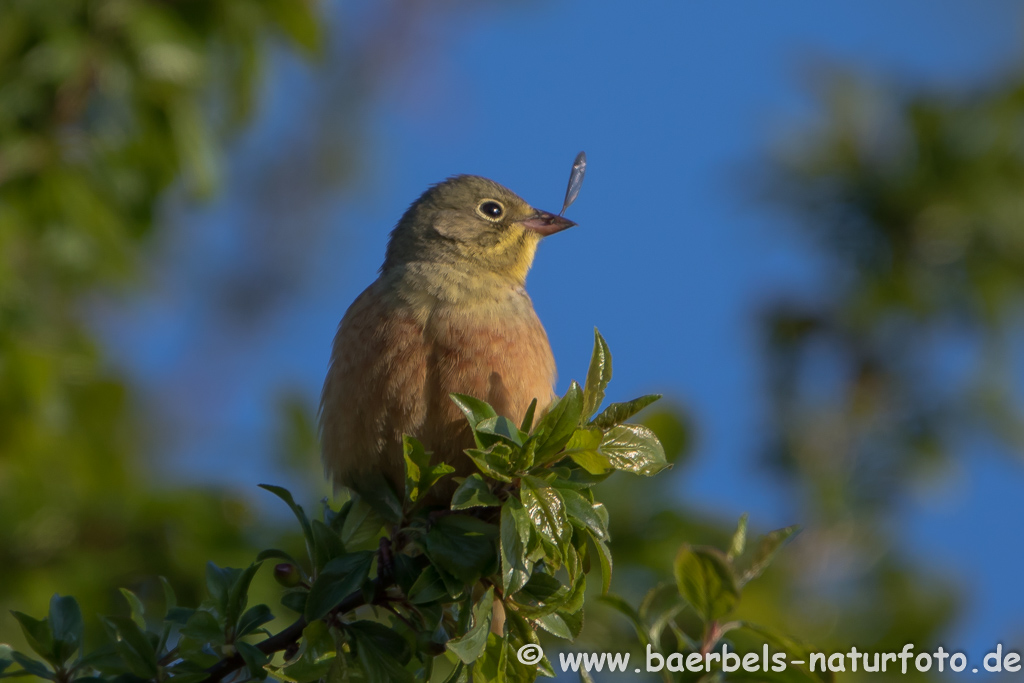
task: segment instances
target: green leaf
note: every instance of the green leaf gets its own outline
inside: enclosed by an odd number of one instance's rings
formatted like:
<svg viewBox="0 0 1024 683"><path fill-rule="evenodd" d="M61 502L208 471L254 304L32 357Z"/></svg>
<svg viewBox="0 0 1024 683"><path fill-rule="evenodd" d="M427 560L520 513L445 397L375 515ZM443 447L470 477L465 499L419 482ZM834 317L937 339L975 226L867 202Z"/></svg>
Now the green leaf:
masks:
<svg viewBox="0 0 1024 683"><path fill-rule="evenodd" d="M598 476L607 474L615 469L609 457L600 452L600 447L605 434L595 426L577 429L566 445L560 456L568 456L589 474Z"/></svg>
<svg viewBox="0 0 1024 683"><path fill-rule="evenodd" d="M476 430L478 434L485 434L497 437L516 446L522 446L526 436L516 426L513 422L506 417L502 416L498 416L489 418L483 420L477 424Z"/></svg>
<svg viewBox="0 0 1024 683"><path fill-rule="evenodd" d="M219 645L224 643L225 638L224 627L213 614L205 610L196 610L181 629L181 634L202 642L207 642Z"/></svg>
<svg viewBox="0 0 1024 683"><path fill-rule="evenodd" d="M228 591L226 609L224 615L226 623L232 625L236 624L240 616L244 611L248 602L248 591L252 580L260 567L260 563L253 563L237 574Z"/></svg>
<svg viewBox="0 0 1024 683"><path fill-rule="evenodd" d="M311 561L314 557L314 541L310 523L302 507L295 503L293 496L287 489L277 486L265 484L260 484L259 487L271 492L285 502L289 507L298 520L301 526Z"/></svg>
<svg viewBox="0 0 1024 683"><path fill-rule="evenodd" d="M468 395L454 393L449 396L464 414L471 427L475 431L478 424L485 419L498 416L495 410L486 402Z"/></svg>
<svg viewBox="0 0 1024 683"><path fill-rule="evenodd" d="M715 548L705 547L693 547L684 543L677 556L674 565L674 573L680 594L686 599L705 623L719 619L733 609L740 596L735 577L725 555Z"/></svg>
<svg viewBox="0 0 1024 683"><path fill-rule="evenodd" d="M559 453L572 436L579 424L583 408L583 393L578 383L572 382L566 394L555 402L541 419L534 431L537 444L535 459L536 465L543 465L559 458Z"/></svg>
<svg viewBox="0 0 1024 683"><path fill-rule="evenodd" d="M318 571L331 560L345 554L345 548L338 533L317 518L311 521L311 527L314 543L315 568ZM290 564L295 564L293 560Z"/></svg>
<svg viewBox="0 0 1024 683"><path fill-rule="evenodd" d="M317 577L309 592L304 613L307 621L311 623L322 618L341 603L347 596L359 590L363 583L367 579L375 553L368 551L359 551L331 560Z"/></svg>
<svg viewBox="0 0 1024 683"><path fill-rule="evenodd" d="M483 651L490 631L494 598L494 588L490 587L473 609L473 625L463 636L451 639L447 644L447 649L457 655L462 662L470 664L477 660Z"/></svg>
<svg viewBox="0 0 1024 683"><path fill-rule="evenodd" d="M258 649L256 646L244 641L239 641L234 644L239 654L247 666L250 676L260 680L267 679L268 671L263 667L270 662L271 658ZM177 676L171 680L179 680Z"/></svg>
<svg viewBox="0 0 1024 683"><path fill-rule="evenodd" d="M502 506L500 521L500 541L502 586L505 594L510 595L521 589L528 581L533 570L533 563L526 555L532 526L529 515L520 501L514 496L510 496Z"/></svg>
<svg viewBox="0 0 1024 683"><path fill-rule="evenodd" d="M18 664L25 671L39 678L50 680L54 680L55 674L43 663L26 656L19 652L11 650L10 655L14 662ZM8 674L4 677L10 677L12 674ZM12 675L17 675L16 671Z"/></svg>
<svg viewBox="0 0 1024 683"><path fill-rule="evenodd" d="M173 610L177 608L177 601L174 589L168 580L163 576L159 576L165 600L164 601L164 618Z"/></svg>
<svg viewBox="0 0 1024 683"><path fill-rule="evenodd" d="M563 553L571 535L571 527L567 519L564 501L559 491L540 478L526 475L522 480L520 493L523 504L534 528L542 540L546 540Z"/></svg>
<svg viewBox="0 0 1024 683"><path fill-rule="evenodd" d="M543 571L537 571L532 574L518 597L522 597L542 603L550 602L559 598L568 595L569 591L557 578Z"/></svg>
<svg viewBox="0 0 1024 683"><path fill-rule="evenodd" d="M415 604L425 604L448 597L445 583L434 566L427 566L419 575L407 593L409 601Z"/></svg>
<svg viewBox="0 0 1024 683"><path fill-rule="evenodd" d="M52 662L55 658L54 653L55 645L52 627L48 620L38 620L22 612L12 611L12 614L18 622L24 637L26 641L33 651L45 660Z"/></svg>
<svg viewBox="0 0 1024 683"><path fill-rule="evenodd" d="M130 618L143 632L146 628L145 616L145 609L143 604L139 598L131 591L122 587L120 591L128 603L130 610Z"/></svg>
<svg viewBox="0 0 1024 683"><path fill-rule="evenodd" d="M246 611L239 619L235 634L237 639L254 631L264 624L273 620L274 616L268 606L264 604L260 604L254 606Z"/></svg>
<svg viewBox="0 0 1024 683"><path fill-rule="evenodd" d="M466 478L453 495L451 506L451 510L461 510L476 507L491 507L501 505L501 500L492 493L488 485L479 473L475 473Z"/></svg>
<svg viewBox="0 0 1024 683"><path fill-rule="evenodd" d="M496 443L486 450L468 449L464 452L474 463L481 472L490 478L505 482L511 482L515 473L511 460L512 449L504 443Z"/></svg>
<svg viewBox="0 0 1024 683"><path fill-rule="evenodd" d="M556 613L552 613L538 618L537 621L538 625L548 632L557 637L572 641L574 637L572 632L561 616Z"/></svg>
<svg viewBox="0 0 1024 683"><path fill-rule="evenodd" d="M475 583L480 578L494 573L497 569L498 554L496 544L498 529L493 525L470 516L453 514L438 518L424 538L424 549L432 563L457 579L467 584Z"/></svg>
<svg viewBox="0 0 1024 683"><path fill-rule="evenodd" d="M368 621L357 621L346 625L346 631L353 636L355 653L366 674L370 683L413 683L414 676L402 666L411 659L408 645L402 637L382 624Z"/></svg>
<svg viewBox="0 0 1024 683"><path fill-rule="evenodd" d="M406 482L406 498L411 502L415 503L442 477L455 471L454 467L445 463L430 465L431 454L425 450L422 444L414 438L409 436L403 436L403 450L405 462Z"/></svg>
<svg viewBox="0 0 1024 683"><path fill-rule="evenodd" d="M282 667L281 672L286 678L295 681L314 681L326 676L337 655L335 641L331 634L329 625L321 621L314 621L304 628L299 644L299 649L295 656Z"/></svg>
<svg viewBox="0 0 1024 683"><path fill-rule="evenodd" d="M609 458L610 462L616 469L628 471L650 477L671 465L666 460L664 451L655 434L646 426L629 424L614 427L606 433L600 447L600 452Z"/></svg>
<svg viewBox="0 0 1024 683"><path fill-rule="evenodd" d="M576 491L568 488L557 487L564 502L569 521L576 526L590 530L600 539L607 540L608 536L607 521L607 512L597 509L605 507L600 504L594 504L588 499Z"/></svg>
<svg viewBox="0 0 1024 683"><path fill-rule="evenodd" d="M610 550L605 542L591 532L587 532L597 550L602 574L602 595L607 595L609 591L612 576L613 560Z"/></svg>
<svg viewBox="0 0 1024 683"><path fill-rule="evenodd" d="M523 433L529 434L531 432L536 410L538 403L535 397L531 402L525 414L521 424L520 429Z"/></svg>
<svg viewBox="0 0 1024 683"><path fill-rule="evenodd" d="M131 618L115 617L103 617L101 618L116 649L131 672L137 676L148 679L157 677L158 669L157 656L154 642L150 640L149 635L142 631Z"/></svg>
<svg viewBox="0 0 1024 683"><path fill-rule="evenodd" d="M403 453L405 465L405 493L407 500L414 503L418 500L420 493L420 485L424 470L430 467L430 453L426 452L421 442L413 437L404 434L403 439Z"/></svg>
<svg viewBox="0 0 1024 683"><path fill-rule="evenodd" d="M63 666L81 646L83 637L83 621L81 611L77 600L73 597L56 594L50 599L48 618L53 639L54 665Z"/></svg>
<svg viewBox="0 0 1024 683"><path fill-rule="evenodd" d="M344 521L341 533L341 537L344 547L349 550L357 549L363 547L367 544L375 541L385 523L383 518L367 503L361 497L357 497Z"/></svg>
<svg viewBox="0 0 1024 683"><path fill-rule="evenodd" d="M595 327L595 342L584 388L582 419L589 419L598 409L603 401L606 389L612 376L612 362L610 350L607 344Z"/></svg>
<svg viewBox="0 0 1024 683"><path fill-rule="evenodd" d="M588 424L603 429L607 429L620 424L639 412L644 408L661 398L660 394L643 396L624 403L612 403Z"/></svg>
<svg viewBox="0 0 1024 683"><path fill-rule="evenodd" d="M732 538L727 556L728 560L732 561L743 553L746 541L748 517L748 513L743 513L739 520L736 530Z"/></svg>
<svg viewBox="0 0 1024 683"><path fill-rule="evenodd" d="M362 501L370 505L385 522L396 524L402 520L404 506L400 497L394 489L391 482L379 471L373 471L362 476L357 485L352 486ZM344 544L349 548L349 543Z"/></svg>
<svg viewBox="0 0 1024 683"><path fill-rule="evenodd" d="M774 559L778 552L800 529L799 524L769 532L759 543L750 566L742 575L739 585L743 585L761 575Z"/></svg>

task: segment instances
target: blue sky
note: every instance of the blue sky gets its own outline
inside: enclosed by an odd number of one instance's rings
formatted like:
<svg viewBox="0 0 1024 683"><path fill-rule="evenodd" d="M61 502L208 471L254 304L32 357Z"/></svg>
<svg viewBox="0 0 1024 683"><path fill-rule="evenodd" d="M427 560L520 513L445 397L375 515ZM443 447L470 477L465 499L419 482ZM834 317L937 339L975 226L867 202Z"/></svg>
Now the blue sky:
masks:
<svg viewBox="0 0 1024 683"><path fill-rule="evenodd" d="M580 226L543 242L527 285L548 331L560 370L560 389L585 373L595 325L605 334L616 360L611 399L663 392L690 409L700 430L694 462L670 480L680 499L731 519L748 510L761 529L795 522L782 493L761 484L755 462L764 406L753 311L772 294L814 287L820 272L789 232L787 218L752 201L751 175L777 140L805 129L816 111L805 77L822 65L837 65L890 80L939 87L990 77L1017 57L1023 18L1015 2L863 2L578 2L500 4L434 18L420 37L422 53L400 67L372 102L360 163L360 189L323 205L333 230L317 238L300 291L265 325L243 336L216 329L201 278L231 256L243 230L241 204L249 199L232 177L302 125L302 103L316 83L307 66L284 53L276 57L257 123L231 149L223 196L206 207L168 209L191 226L181 239L163 245L153 292L110 318L108 328L123 363L168 414L177 436L168 447L174 471L251 490L257 482L278 479L269 442L274 390L285 384L316 401L335 327L349 302L376 276L388 232L403 210L428 184L457 173L483 174L505 184L542 209L559 210L570 163L580 148L589 153L588 175L579 199L567 214ZM966 615L948 642L981 653L1001 639L1022 635L1023 599L1002 589L1018 583L1023 550L1000 550L1008 518L1021 518L1015 498L1024 483L1021 467L990 453L963 463L954 480L914 493L899 521L910 549L973 586ZM596 265L605 270L598 279L585 274Z"/></svg>

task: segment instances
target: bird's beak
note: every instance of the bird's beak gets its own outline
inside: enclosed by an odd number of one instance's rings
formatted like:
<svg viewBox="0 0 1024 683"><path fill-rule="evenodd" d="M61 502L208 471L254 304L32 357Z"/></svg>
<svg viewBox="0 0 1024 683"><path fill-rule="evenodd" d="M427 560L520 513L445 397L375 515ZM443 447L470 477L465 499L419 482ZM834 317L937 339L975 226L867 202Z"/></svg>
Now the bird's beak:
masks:
<svg viewBox="0 0 1024 683"><path fill-rule="evenodd" d="M575 223L565 218L543 211L537 210L530 216L519 222L524 228L538 233L543 236L550 235L576 225Z"/></svg>

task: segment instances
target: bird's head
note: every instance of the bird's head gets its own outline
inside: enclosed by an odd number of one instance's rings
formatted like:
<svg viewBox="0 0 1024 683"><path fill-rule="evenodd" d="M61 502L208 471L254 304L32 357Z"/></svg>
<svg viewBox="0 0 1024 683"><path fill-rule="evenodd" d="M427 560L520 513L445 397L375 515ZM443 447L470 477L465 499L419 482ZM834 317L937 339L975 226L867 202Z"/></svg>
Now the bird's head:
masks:
<svg viewBox="0 0 1024 683"><path fill-rule="evenodd" d="M462 175L450 178L431 187L411 205L392 232L383 269L415 262L436 263L456 267L471 273L492 273L508 277L519 283L524 283L540 238L576 225L571 221L553 214L535 209L513 192L499 184L483 177Z"/></svg>

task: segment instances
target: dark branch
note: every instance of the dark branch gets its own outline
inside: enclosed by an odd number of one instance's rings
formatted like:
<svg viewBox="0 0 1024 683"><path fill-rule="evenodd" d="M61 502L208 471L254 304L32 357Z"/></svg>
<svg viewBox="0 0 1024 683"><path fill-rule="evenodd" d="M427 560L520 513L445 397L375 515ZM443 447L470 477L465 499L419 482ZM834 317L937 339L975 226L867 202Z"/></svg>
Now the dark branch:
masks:
<svg viewBox="0 0 1024 683"><path fill-rule="evenodd" d="M264 654L269 655L284 650L294 643L298 641L308 623L304 617L300 618L285 629L261 642L255 646ZM207 669L208 676L200 683L217 683L226 676L244 667L245 663L241 655L237 653L223 659L216 664ZM348 596L324 618L328 620L367 604L362 591L356 591ZM391 585L394 581L382 581L378 579L374 581L375 589L372 594L379 597L383 595L385 589ZM378 601L376 597L373 602Z"/></svg>

